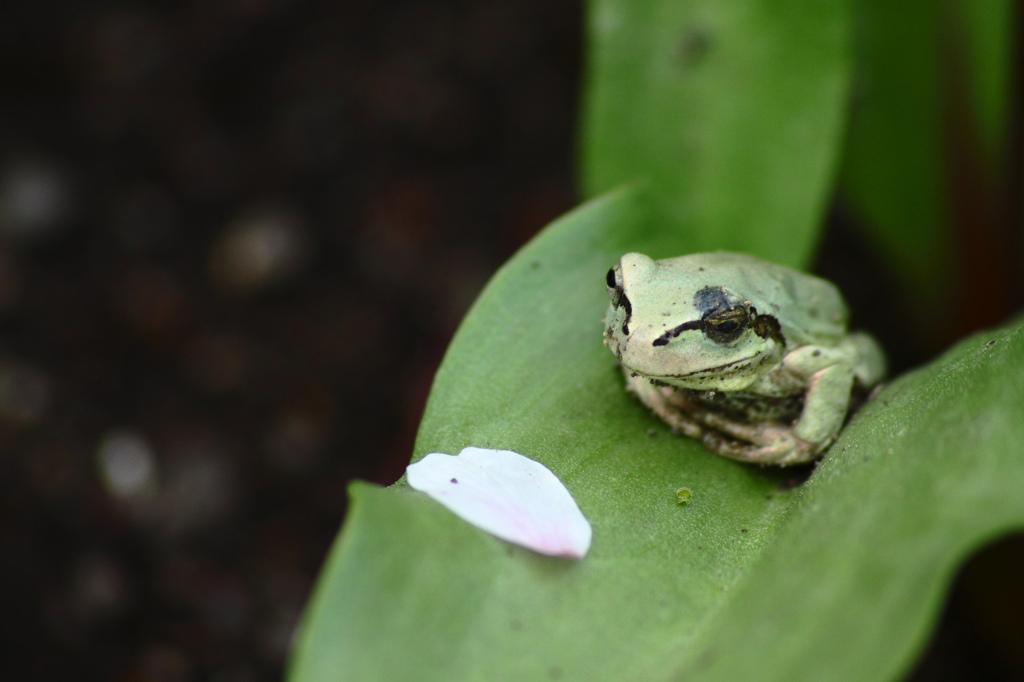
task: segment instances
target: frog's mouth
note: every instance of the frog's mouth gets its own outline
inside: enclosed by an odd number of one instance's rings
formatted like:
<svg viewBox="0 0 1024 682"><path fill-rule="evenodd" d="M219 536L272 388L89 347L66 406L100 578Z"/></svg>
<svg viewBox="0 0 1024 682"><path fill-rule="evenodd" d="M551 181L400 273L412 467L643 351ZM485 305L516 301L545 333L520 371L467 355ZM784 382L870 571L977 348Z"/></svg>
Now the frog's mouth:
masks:
<svg viewBox="0 0 1024 682"><path fill-rule="evenodd" d="M630 372L648 379L654 383L684 389L710 389L730 391L741 390L756 381L756 368L765 363L769 358L764 354L754 354L725 363L688 372L676 374L661 374L647 373L623 363L624 368Z"/></svg>
<svg viewBox="0 0 1024 682"><path fill-rule="evenodd" d="M705 368L682 374L672 374L664 375L655 378L666 379L681 379L695 377L700 377L704 375L711 374L720 375L724 373L727 376L736 372L748 369L756 362L757 366L764 363L764 354L754 354L754 355L742 358L716 366Z"/></svg>

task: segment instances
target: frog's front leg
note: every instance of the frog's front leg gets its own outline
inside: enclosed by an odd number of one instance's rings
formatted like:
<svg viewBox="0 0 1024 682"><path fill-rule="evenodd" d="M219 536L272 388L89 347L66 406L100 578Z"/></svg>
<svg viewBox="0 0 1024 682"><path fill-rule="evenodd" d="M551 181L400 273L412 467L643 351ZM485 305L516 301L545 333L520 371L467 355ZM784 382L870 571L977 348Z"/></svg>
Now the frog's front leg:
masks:
<svg viewBox="0 0 1024 682"><path fill-rule="evenodd" d="M854 380L854 371L839 351L808 346L790 353L782 362L787 369L803 377L807 384L803 410L794 425L794 433L799 439L814 444L819 453L834 441L845 420L849 407Z"/></svg>
<svg viewBox="0 0 1024 682"><path fill-rule="evenodd" d="M683 392L664 389L666 401L704 427L700 438L706 447L719 454L745 462L780 465L798 464L814 460L834 441L846 417L855 375L840 350L805 345L784 357L780 372L796 379L798 384L806 386L803 410L797 420L791 425L771 422L747 422L735 420L690 401ZM767 377L770 386L780 383L782 377Z"/></svg>
<svg viewBox="0 0 1024 682"><path fill-rule="evenodd" d="M800 377L807 385L802 413L792 426L770 423L746 424L729 420L712 412L691 413L697 420L731 437L750 442L751 446L722 439L721 444L704 443L710 448L723 455L749 462L788 465L812 461L834 441L847 415L855 374L841 355L833 350L809 346L790 353L784 360L783 365L785 369Z"/></svg>
<svg viewBox="0 0 1024 682"><path fill-rule="evenodd" d="M820 370L809 376L803 411L792 427L771 423L747 424L732 421L712 412L690 413L700 422L734 438L749 441L751 445L728 440L711 431L705 433L702 439L706 446L719 454L746 462L785 466L809 462L817 458L835 439L844 422L848 409L854 376L850 368L840 363Z"/></svg>
<svg viewBox="0 0 1024 682"><path fill-rule="evenodd" d="M814 373L810 378L803 411L794 426L795 435L805 441L816 444L819 451L823 450L835 440L847 415L854 378L853 372L846 365L835 365Z"/></svg>

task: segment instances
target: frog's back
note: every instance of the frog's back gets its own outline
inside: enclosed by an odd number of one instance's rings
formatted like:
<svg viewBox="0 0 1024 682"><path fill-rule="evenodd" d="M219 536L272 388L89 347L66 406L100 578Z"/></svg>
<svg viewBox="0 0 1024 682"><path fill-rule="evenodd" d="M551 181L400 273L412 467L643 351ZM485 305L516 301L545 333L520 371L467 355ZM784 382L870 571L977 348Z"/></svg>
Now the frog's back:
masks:
<svg viewBox="0 0 1024 682"><path fill-rule="evenodd" d="M771 315L777 319L790 347L810 344L827 345L838 342L847 332L847 308L837 288L826 280L745 254L720 251L683 256L660 261L664 267L684 269L689 280L698 282L698 286L722 287L750 300L760 313Z"/></svg>

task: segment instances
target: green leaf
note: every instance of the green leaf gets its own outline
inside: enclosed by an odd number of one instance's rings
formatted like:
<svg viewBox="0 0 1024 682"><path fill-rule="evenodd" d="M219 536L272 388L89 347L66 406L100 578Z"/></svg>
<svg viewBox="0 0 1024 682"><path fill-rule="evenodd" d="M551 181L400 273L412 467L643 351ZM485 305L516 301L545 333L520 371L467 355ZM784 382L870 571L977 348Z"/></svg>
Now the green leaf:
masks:
<svg viewBox="0 0 1024 682"><path fill-rule="evenodd" d="M668 669L695 679L744 680L773 660L758 679L803 680L894 679L905 672L922 643L960 563L983 543L1024 526L1024 441L1020 425L1024 416L1024 321L1018 320L1002 330L984 332L961 343L931 365L894 382L859 413L810 479L793 498L791 508L778 520L776 532L698 639L682 641L651 670L661 676Z"/></svg>
<svg viewBox="0 0 1024 682"><path fill-rule="evenodd" d="M466 445L511 449L542 462L564 481L599 534L582 563L545 558L505 544L462 522L426 497L403 488L378 490L357 484L345 531L323 574L295 661L293 680L371 679L461 679L544 679L557 671L568 678L621 679L636 666L628 651L651 652L671 645L677 632L695 628L737 576L746 551L758 544L770 517L765 510L781 508L788 494L778 493L775 478L708 454L694 441L673 438L624 392L622 375L602 341L605 273L622 252L636 247L661 257L674 253L652 223L647 194L629 189L587 205L550 227L496 275L459 331L438 374L416 446L417 457L431 451L457 453ZM676 503L676 490L683 485L694 491L689 506Z"/></svg>
<svg viewBox="0 0 1024 682"><path fill-rule="evenodd" d="M389 490L355 483L349 517L325 568L304 623L290 671L293 682L348 680L698 679L819 680L890 679L905 669L920 646L952 573L964 554L996 534L1024 524L1024 469L1019 465L1024 379L1024 335L1019 327L967 341L932 366L897 381L859 413L806 484L791 488L794 472L754 468L710 454L692 440L674 437L623 391L621 373L601 341L604 272L623 250L638 249L660 257L673 253L655 224L649 196L634 188L591 203L550 227L495 277L460 330L437 377L415 451L456 453L466 445L512 449L544 463L566 483L595 529L591 554L579 562L542 557L502 542L459 520L434 501L399 484ZM690 488L690 503L677 504L676 490Z"/></svg>
<svg viewBox="0 0 1024 682"><path fill-rule="evenodd" d="M798 267L806 266L812 253L820 217L828 196L845 123L851 67L848 0L768 0L668 2L664 0L596 0L590 3L588 23L589 57L582 140L582 182L586 196L595 196L629 181L649 181L666 223L686 234L691 250L739 250Z"/></svg>
<svg viewBox="0 0 1024 682"><path fill-rule="evenodd" d="M853 112L842 173L844 197L863 220L872 239L895 265L895 270L919 291L932 298L944 289L944 275L948 281L950 254L943 170L943 111L940 84L940 19L942 4L929 0L859 0L856 17L857 69L853 90Z"/></svg>

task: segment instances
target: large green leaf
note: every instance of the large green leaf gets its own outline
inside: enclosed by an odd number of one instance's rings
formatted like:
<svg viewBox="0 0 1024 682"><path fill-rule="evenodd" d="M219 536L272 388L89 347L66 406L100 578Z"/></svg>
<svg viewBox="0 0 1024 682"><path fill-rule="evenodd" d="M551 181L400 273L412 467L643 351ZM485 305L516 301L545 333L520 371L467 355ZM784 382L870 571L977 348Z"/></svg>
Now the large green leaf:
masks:
<svg viewBox="0 0 1024 682"><path fill-rule="evenodd" d="M588 16L589 60L584 108L581 175L586 196L595 196L629 181L647 180L667 222L688 232L687 245L696 251L719 249L747 251L774 261L805 268L810 259L821 214L829 193L845 124L851 66L848 0L687 0L593 0Z"/></svg>
<svg viewBox="0 0 1024 682"><path fill-rule="evenodd" d="M860 412L778 521L776 531L715 616L694 640L684 638L651 669L660 675L669 668L680 677L725 680L750 679L752 670L769 670L757 679L853 680L890 679L905 671L926 635L956 570L970 552L1001 534L1024 528L1024 354L1024 322L1018 320L1004 329L982 333L959 344L934 363L896 381Z"/></svg>
<svg viewBox="0 0 1024 682"><path fill-rule="evenodd" d="M921 644L952 572L967 551L1001 531L1024 524L1020 432L1024 398L1024 338L1019 327L966 342L934 365L897 381L859 413L806 484L791 488L793 472L759 469L711 455L689 439L677 438L626 395L612 355L601 346L604 271L622 251L636 248L660 257L689 249L683 234L672 250L652 224L648 196L631 189L587 205L547 229L494 278L457 335L438 375L415 452L457 452L467 445L513 449L545 463L566 483L595 528L591 554L581 562L546 558L501 542L466 524L424 495L403 487L353 486L350 516L325 568L302 629L290 674L294 682L342 680L708 679L855 680L891 678L906 667ZM690 505L676 504L675 490L684 485L693 491Z"/></svg>

